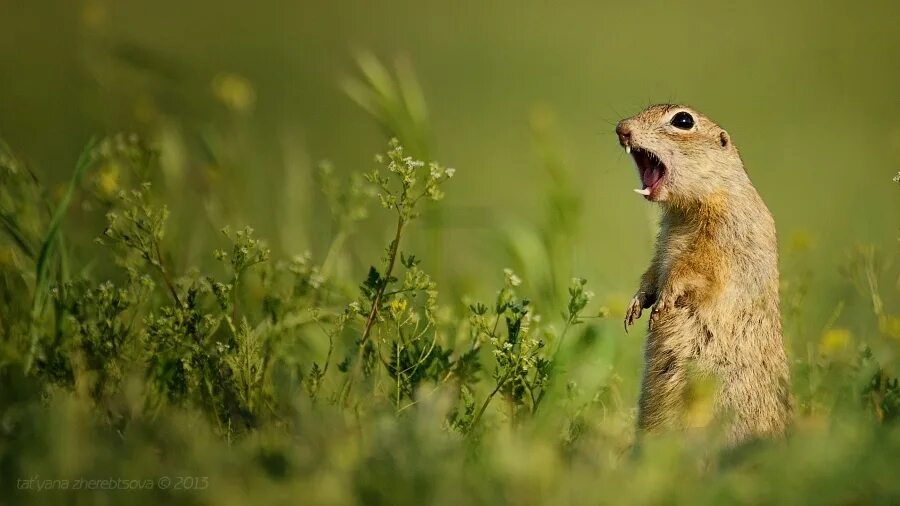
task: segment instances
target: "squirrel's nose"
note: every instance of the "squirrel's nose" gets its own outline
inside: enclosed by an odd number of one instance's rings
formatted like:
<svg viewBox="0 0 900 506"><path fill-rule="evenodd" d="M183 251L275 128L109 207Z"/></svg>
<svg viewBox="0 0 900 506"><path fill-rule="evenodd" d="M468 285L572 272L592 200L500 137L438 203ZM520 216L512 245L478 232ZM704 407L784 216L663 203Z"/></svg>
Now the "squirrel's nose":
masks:
<svg viewBox="0 0 900 506"><path fill-rule="evenodd" d="M616 128L616 132L618 136L620 144L624 146L629 143L631 139L632 131L629 125L624 121L618 124Z"/></svg>

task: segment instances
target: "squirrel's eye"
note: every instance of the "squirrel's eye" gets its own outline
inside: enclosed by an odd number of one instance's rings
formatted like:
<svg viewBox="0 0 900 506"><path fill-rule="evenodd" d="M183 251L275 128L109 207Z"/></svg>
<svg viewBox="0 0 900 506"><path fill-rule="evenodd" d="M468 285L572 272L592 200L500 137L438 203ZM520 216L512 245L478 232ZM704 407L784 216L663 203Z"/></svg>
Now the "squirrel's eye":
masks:
<svg viewBox="0 0 900 506"><path fill-rule="evenodd" d="M687 112L681 111L674 115L670 121L670 124L675 127L681 129L688 130L693 127L694 123L693 117Z"/></svg>

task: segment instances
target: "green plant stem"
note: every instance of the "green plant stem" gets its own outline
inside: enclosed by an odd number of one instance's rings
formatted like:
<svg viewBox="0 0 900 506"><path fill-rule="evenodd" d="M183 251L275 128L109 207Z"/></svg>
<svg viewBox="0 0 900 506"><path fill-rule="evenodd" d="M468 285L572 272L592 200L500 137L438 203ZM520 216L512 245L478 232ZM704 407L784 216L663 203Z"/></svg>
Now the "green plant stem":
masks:
<svg viewBox="0 0 900 506"><path fill-rule="evenodd" d="M334 347L334 340L332 335L328 333L329 341L329 346L325 361L320 376L315 389L310 395L312 403L315 403L317 399L320 389L320 384L321 378L324 378L328 371L332 354Z"/></svg>
<svg viewBox="0 0 900 506"><path fill-rule="evenodd" d="M401 360L400 355L401 348L399 341L395 345L396 362L398 370L396 372L397 377L396 380L396 393L395 391L396 399L395 404L398 410L400 406L401 396L401 378L402 372L399 371L399 365Z"/></svg>
<svg viewBox="0 0 900 506"><path fill-rule="evenodd" d="M494 396L498 393L508 380L511 375L511 372L507 372L498 382L496 386L490 394L486 398L470 424L468 429L467 436L471 434L477 424L480 420Z"/></svg>
<svg viewBox="0 0 900 506"><path fill-rule="evenodd" d="M399 244L405 222L401 214L398 218L396 231L394 239L391 244L389 251L387 268L383 276L383 280L379 287L372 301L372 307L365 326L360 342L361 347L366 343L375 321L380 303L389 282L396 260L399 248Z"/></svg>
<svg viewBox="0 0 900 506"><path fill-rule="evenodd" d="M580 315L576 314L568 319L565 324L563 332L561 334L556 347L551 357L551 362L554 367L552 367L548 379L549 384L542 388L536 399L533 398L532 403L532 414L537 413L539 407L548 389L549 385L551 389L554 384L553 380L555 375L557 361L557 357L562 346L562 343L568 332L571 327L573 321L577 321Z"/></svg>
<svg viewBox="0 0 900 506"><path fill-rule="evenodd" d="M180 308L181 304L180 300L173 282L169 276L168 273L163 265L163 261L158 241L154 241L155 251L157 259L157 267L175 302Z"/></svg>
<svg viewBox="0 0 900 506"><path fill-rule="evenodd" d="M554 351L552 355L552 359L555 359L559 352L562 346L562 344L571 326L572 318L568 318L566 322L562 333L561 334Z"/></svg>
<svg viewBox="0 0 900 506"><path fill-rule="evenodd" d="M345 402L348 399L354 377L359 373L366 343L369 337L375 321L380 303L389 282L396 260L399 249L399 244L406 221L401 212L398 216L397 225L395 235L388 252L388 261L386 270L383 276L383 280L379 286L372 300L372 307L368 317L360 340L357 358L352 371L348 376L341 391L340 398L341 402Z"/></svg>

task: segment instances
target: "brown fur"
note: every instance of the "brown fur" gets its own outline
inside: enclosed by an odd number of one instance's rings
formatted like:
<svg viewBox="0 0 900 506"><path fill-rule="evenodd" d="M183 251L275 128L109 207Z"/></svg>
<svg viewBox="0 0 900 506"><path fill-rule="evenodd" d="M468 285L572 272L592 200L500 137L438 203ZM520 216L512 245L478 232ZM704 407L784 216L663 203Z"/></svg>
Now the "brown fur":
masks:
<svg viewBox="0 0 900 506"><path fill-rule="evenodd" d="M639 404L638 430L654 432L667 428L685 428L688 424L685 419L685 398L692 372L713 377L718 384L714 399L714 415L728 423L730 442L735 443L754 437L784 433L790 418L789 375L780 322L776 234L773 219L748 177L739 154L727 133L699 112L684 106L657 105L619 123L621 144L653 152L667 169L657 194L647 197L660 203L663 211L655 254L626 316L626 327L653 305L645 352L645 367ZM674 113L687 110L696 122L691 130L681 130L669 124Z"/></svg>

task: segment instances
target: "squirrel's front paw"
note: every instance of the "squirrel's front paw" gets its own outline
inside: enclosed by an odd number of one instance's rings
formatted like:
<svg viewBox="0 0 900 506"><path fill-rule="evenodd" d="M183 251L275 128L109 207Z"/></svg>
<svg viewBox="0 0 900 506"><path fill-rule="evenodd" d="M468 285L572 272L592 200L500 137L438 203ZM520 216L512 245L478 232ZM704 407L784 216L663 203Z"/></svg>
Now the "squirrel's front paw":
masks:
<svg viewBox="0 0 900 506"><path fill-rule="evenodd" d="M649 325L651 329L656 324L661 316L675 308L677 302L681 295L680 293L673 290L668 290L662 294L651 312Z"/></svg>
<svg viewBox="0 0 900 506"><path fill-rule="evenodd" d="M642 313L643 307L643 301L636 295L632 300L628 309L627 309L624 321L624 327L627 334L629 326L634 324L634 321L640 317Z"/></svg>

